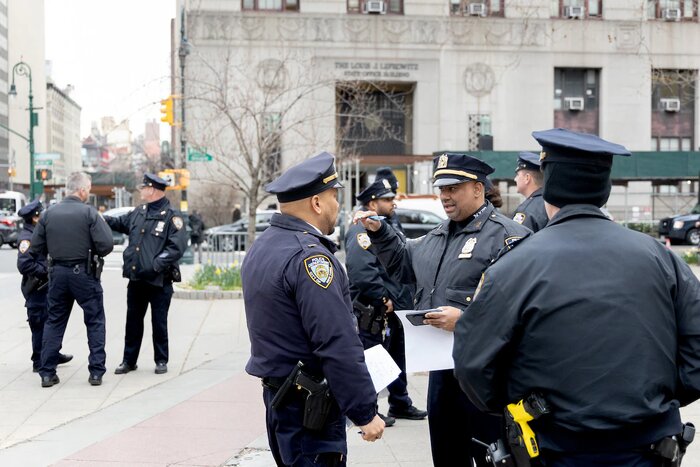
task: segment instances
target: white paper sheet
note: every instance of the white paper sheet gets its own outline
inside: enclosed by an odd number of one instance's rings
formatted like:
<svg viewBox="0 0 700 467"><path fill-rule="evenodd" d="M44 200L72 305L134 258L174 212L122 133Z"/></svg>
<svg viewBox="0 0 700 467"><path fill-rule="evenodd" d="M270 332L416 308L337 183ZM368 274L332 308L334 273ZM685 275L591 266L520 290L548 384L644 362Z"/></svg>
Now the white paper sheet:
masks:
<svg viewBox="0 0 700 467"><path fill-rule="evenodd" d="M427 371L450 369L454 369L454 363L452 355L454 336L453 332L446 331L429 325L414 326L406 319L406 314L415 312L417 310L396 310L395 314L399 317L404 328L405 339L406 373L413 373Z"/></svg>
<svg viewBox="0 0 700 467"><path fill-rule="evenodd" d="M401 370L383 346L377 345L364 351L365 357L365 361L377 394L398 378Z"/></svg>

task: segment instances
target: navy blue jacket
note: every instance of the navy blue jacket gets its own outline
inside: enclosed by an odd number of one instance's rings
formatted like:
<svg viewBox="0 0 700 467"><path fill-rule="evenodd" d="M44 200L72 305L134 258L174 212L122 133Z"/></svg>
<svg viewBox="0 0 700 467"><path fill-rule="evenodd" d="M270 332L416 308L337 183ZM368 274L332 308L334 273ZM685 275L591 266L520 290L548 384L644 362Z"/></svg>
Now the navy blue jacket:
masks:
<svg viewBox="0 0 700 467"><path fill-rule="evenodd" d="M381 305L383 297L391 299L396 310L411 309L413 305L412 300L412 287L408 284L403 283L391 278L376 256L366 231L361 223L349 226L345 239L347 271L350 283L350 293L353 301L357 299L365 305ZM401 231L397 230L397 235L402 235ZM393 229L397 229L392 223Z"/></svg>
<svg viewBox="0 0 700 467"><path fill-rule="evenodd" d="M549 220L545 209L543 196L542 195L543 190L540 188L534 192L516 208L513 216L513 220L529 228L534 232L537 232L545 227Z"/></svg>
<svg viewBox="0 0 700 467"><path fill-rule="evenodd" d="M32 236L34 229L34 225L26 222L18 237L18 251L17 266L18 270L22 276L22 285L24 285L29 276L35 276L43 280L47 280L48 274L46 257L43 253L33 252L30 249ZM35 291L28 296L25 296L25 307L42 307L46 305L48 287L44 287L40 290Z"/></svg>
<svg viewBox="0 0 700 467"><path fill-rule="evenodd" d="M310 373L324 375L342 412L359 426L369 423L376 414L376 394L364 361L363 348L356 331L353 317L347 277L341 264L333 255L335 248L332 242L307 223L295 217L277 213L271 219L270 226L256 239L245 258L241 271L246 315L251 344L251 356L245 369L248 373L257 377L287 377L298 361L302 361Z"/></svg>
<svg viewBox="0 0 700 467"><path fill-rule="evenodd" d="M112 230L129 235L129 243L123 254L124 263L123 268L123 277L137 281L143 281L159 287L172 281L174 274L179 276L179 272L173 273L174 268L179 271L178 262L183 255L187 247L187 234L183 219L178 211L172 209L166 197L152 203L140 205L129 213L120 217L104 217ZM149 205L155 205L158 209L149 209Z"/></svg>
<svg viewBox="0 0 700 467"><path fill-rule="evenodd" d="M551 413L532 423L541 447L564 451L582 449L626 449L640 446L680 432L678 407L700 398L700 283L684 262L653 238L612 223L594 205L571 205L563 207L542 231L518 244L487 270L478 296L456 325L454 346L455 374L470 399L481 409L500 414L507 403L516 402L534 390L542 392L551 407Z"/></svg>

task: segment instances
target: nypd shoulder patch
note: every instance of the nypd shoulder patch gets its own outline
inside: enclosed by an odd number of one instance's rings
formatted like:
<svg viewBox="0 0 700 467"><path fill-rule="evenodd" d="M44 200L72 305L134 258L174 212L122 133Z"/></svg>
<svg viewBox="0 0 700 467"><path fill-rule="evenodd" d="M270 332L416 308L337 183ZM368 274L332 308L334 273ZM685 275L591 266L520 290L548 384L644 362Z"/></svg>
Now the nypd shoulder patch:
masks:
<svg viewBox="0 0 700 467"><path fill-rule="evenodd" d="M327 289L332 282L334 275L333 267L329 258L324 255L314 255L305 259L304 262L305 268L308 275L315 284L325 289Z"/></svg>
<svg viewBox="0 0 700 467"><path fill-rule="evenodd" d="M22 240L19 244L18 249L20 253L24 254L29 249L31 242L30 244L30 240Z"/></svg>
<svg viewBox="0 0 700 467"><path fill-rule="evenodd" d="M174 216L172 219L172 221L177 230L181 230L184 225L183 219L182 218L178 216Z"/></svg>
<svg viewBox="0 0 700 467"><path fill-rule="evenodd" d="M361 233L357 234L357 241L360 247L366 250L371 246L371 241L367 233Z"/></svg>
<svg viewBox="0 0 700 467"><path fill-rule="evenodd" d="M522 225L526 218L526 214L521 212L518 212L514 214L513 219L516 222Z"/></svg>
<svg viewBox="0 0 700 467"><path fill-rule="evenodd" d="M511 248L521 240L525 237L519 236L510 236L512 237L507 237L504 241L505 246Z"/></svg>

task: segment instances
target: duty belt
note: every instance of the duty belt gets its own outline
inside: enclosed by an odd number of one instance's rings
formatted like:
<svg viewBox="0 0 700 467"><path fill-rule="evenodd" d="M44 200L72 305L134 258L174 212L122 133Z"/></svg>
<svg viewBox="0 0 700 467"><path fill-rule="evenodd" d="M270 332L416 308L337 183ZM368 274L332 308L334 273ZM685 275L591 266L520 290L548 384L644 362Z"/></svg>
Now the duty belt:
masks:
<svg viewBox="0 0 700 467"><path fill-rule="evenodd" d="M72 267L86 264L88 260L87 259L83 259L81 260L53 260L53 265L58 265L66 267Z"/></svg>

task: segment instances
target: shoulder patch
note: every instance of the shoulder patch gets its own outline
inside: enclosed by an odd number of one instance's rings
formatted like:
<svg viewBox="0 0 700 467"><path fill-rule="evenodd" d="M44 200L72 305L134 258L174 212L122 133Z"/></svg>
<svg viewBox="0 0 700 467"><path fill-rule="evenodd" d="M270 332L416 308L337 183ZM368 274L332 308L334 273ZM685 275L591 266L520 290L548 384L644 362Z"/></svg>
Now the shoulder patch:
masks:
<svg viewBox="0 0 700 467"><path fill-rule="evenodd" d="M516 222L522 225L526 218L526 214L521 212L518 212L514 214L513 219Z"/></svg>
<svg viewBox="0 0 700 467"><path fill-rule="evenodd" d="M364 233L361 233L357 234L357 241L360 247L366 250L371 246L371 241L368 235L369 234L362 232Z"/></svg>
<svg viewBox="0 0 700 467"><path fill-rule="evenodd" d="M324 255L314 255L305 259L304 262L305 268L308 275L315 284L325 289L327 289L332 282L334 275L332 264L329 258Z"/></svg>
<svg viewBox="0 0 700 467"><path fill-rule="evenodd" d="M31 243L30 244L30 240L22 240L19 244L18 249L20 252L20 253L24 254L29 248Z"/></svg>
<svg viewBox="0 0 700 467"><path fill-rule="evenodd" d="M177 230L181 230L184 224L184 223L182 218L178 216L174 216L172 219L172 221Z"/></svg>
<svg viewBox="0 0 700 467"><path fill-rule="evenodd" d="M509 248L509 249L515 246L518 242L524 238L523 236L509 236L511 237L507 237L504 241L505 246Z"/></svg>

